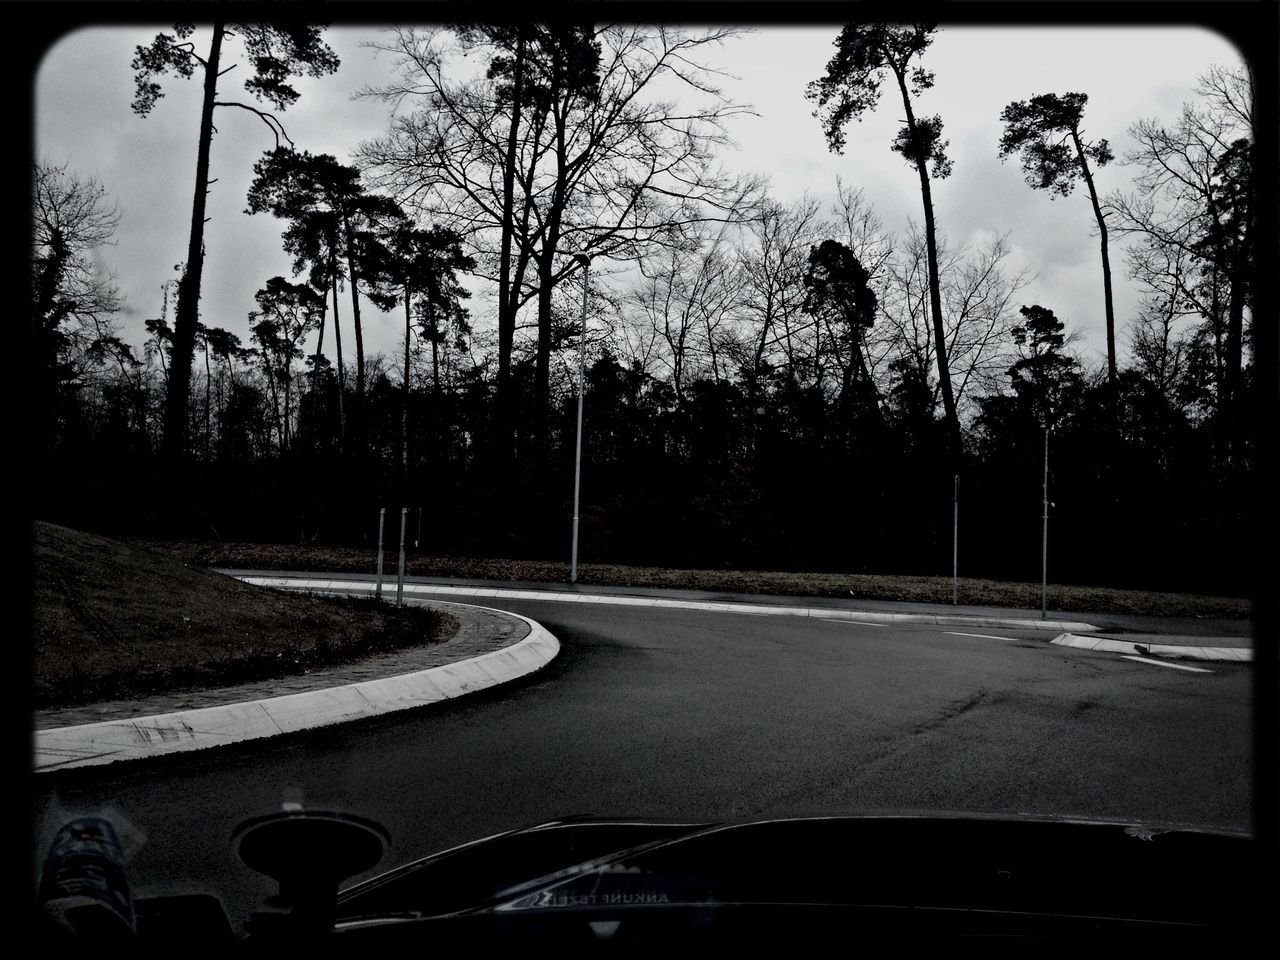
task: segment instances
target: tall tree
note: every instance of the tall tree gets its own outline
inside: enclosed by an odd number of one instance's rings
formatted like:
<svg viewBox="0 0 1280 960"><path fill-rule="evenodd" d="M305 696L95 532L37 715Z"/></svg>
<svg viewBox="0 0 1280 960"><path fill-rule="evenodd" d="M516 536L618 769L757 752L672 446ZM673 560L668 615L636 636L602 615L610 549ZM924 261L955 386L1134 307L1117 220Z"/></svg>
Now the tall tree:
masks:
<svg viewBox="0 0 1280 960"><path fill-rule="evenodd" d="M41 443L52 442L60 389L78 376L78 361L118 341L114 319L124 303L113 278L94 267L93 252L112 241L119 222L118 208L109 201L105 187L95 177L80 177L66 168L38 162L33 169L30 328L31 343L35 356L35 373L42 391L37 407L42 420Z"/></svg>
<svg viewBox="0 0 1280 960"><path fill-rule="evenodd" d="M1086 141L1081 127L1088 98L1084 93L1070 92L1060 96L1052 93L1037 95L1026 101L1010 102L1001 113L1004 130L1000 141L999 154L1002 160L1019 153L1028 184L1034 188L1048 191L1051 195L1069 196L1078 181L1083 180L1088 190L1100 238L1107 345L1107 381L1114 387L1117 375L1116 340L1107 222L1090 167L1090 160L1100 168L1115 158L1106 139Z"/></svg>
<svg viewBox="0 0 1280 960"><path fill-rule="evenodd" d="M934 85L934 75L920 64L924 53L933 41L937 25L920 23L900 28L879 24L849 24L835 40L836 53L827 64L824 76L810 84L805 94L819 105L815 114L821 121L831 150L842 154L845 143L845 127L849 120L859 120L878 103L885 74L891 74L902 100L906 121L891 147L914 167L919 179L926 234L930 303L939 379L952 458L958 463L961 450L960 425L947 361L946 332L943 322L931 178L943 179L951 173L951 162L946 156L947 141L942 139L941 117L916 117L913 100Z"/></svg>
<svg viewBox="0 0 1280 960"><path fill-rule="evenodd" d="M324 295L308 284L294 284L277 275L254 295L259 309L249 314L250 329L259 345L266 377L276 410L277 433L281 452L289 449L291 436L293 364L302 354L299 344L311 330L316 328L324 308Z"/></svg>
<svg viewBox="0 0 1280 960"><path fill-rule="evenodd" d="M601 43L590 25L551 24L536 29L531 81L526 90L534 107L549 116L553 168L549 201L544 212L539 211L542 228L536 259L539 279L534 394L539 431L545 431L549 396L549 365L552 346L552 296L555 284L556 262L573 185L571 162L581 163L582 157L571 156L573 133L599 98Z"/></svg>
<svg viewBox="0 0 1280 960"><path fill-rule="evenodd" d="M459 236L451 229L434 226L426 230L411 227L406 220L386 229L368 247L367 276L377 284L370 292L376 304L388 310L402 299L405 312L403 378L399 442L401 474L407 477L410 396L411 386L411 346L415 305L420 333L431 344L433 392L439 395L439 347L450 331L458 338L468 333L467 312L461 303L471 295L458 278L458 271L474 269L474 260L463 253Z"/></svg>
<svg viewBox="0 0 1280 960"><path fill-rule="evenodd" d="M807 196L790 205L767 201L751 225L749 242L738 250L738 282L743 288L742 317L751 346L741 364L752 408L757 408L767 370L781 366L799 370L796 321L804 300L803 279L807 265L807 253L827 230L819 216L820 203Z"/></svg>
<svg viewBox="0 0 1280 960"><path fill-rule="evenodd" d="M1178 263L1177 289L1182 305L1189 306L1202 318L1200 339L1211 348L1213 393L1221 455L1232 458L1239 454L1243 419L1235 408L1245 381L1246 318L1250 313L1249 265L1253 258L1252 203L1254 168L1252 84L1244 69L1214 67L1199 79L1197 101L1186 103L1173 123L1143 118L1128 130L1135 145L1124 159L1137 170L1132 193L1108 195L1107 203L1116 213L1117 228L1151 251L1156 262ZM1149 270L1142 260L1130 264L1139 280Z"/></svg>
<svg viewBox="0 0 1280 960"><path fill-rule="evenodd" d="M937 254L946 333L947 367L951 372L955 401L962 415L972 411L974 396L991 392L1005 375L1009 362L1007 347L1015 297L1030 279L1027 271L1012 272L1007 264L1012 250L1006 236L995 235L979 245L951 244L945 235L938 236ZM940 389L929 373L936 365L934 355L936 344L929 320L926 241L913 221L887 264L877 285L884 321L873 345L879 356L892 356L900 372L907 363L913 368L912 387L927 383L936 408Z"/></svg>
<svg viewBox="0 0 1280 960"><path fill-rule="evenodd" d="M840 402L848 414L846 426L852 430L854 417L864 418L875 427L882 423L878 391L870 375L865 350L865 332L874 324L878 303L876 295L869 285L870 275L848 247L839 241L827 239L811 248L803 281L806 292L803 310L818 319L825 327L841 372Z"/></svg>
<svg viewBox="0 0 1280 960"><path fill-rule="evenodd" d="M1066 400L1073 388L1079 385L1078 363L1064 351L1067 340L1064 325L1051 310L1038 305L1020 308L1023 321L1012 328L1013 339L1019 350L1020 357L1008 370L1015 394L1027 410L1034 412L1039 423L1044 427L1054 429L1063 415Z"/></svg>
<svg viewBox="0 0 1280 960"><path fill-rule="evenodd" d="M174 33L158 33L149 46L138 46L131 65L135 73L136 93L132 109L140 116L148 116L164 93L157 78L169 73L189 80L199 69L204 80L198 138L195 184L185 272L180 289L174 327L174 355L166 402L164 449L172 459L186 453L191 369L196 335L204 253L204 237L214 110L220 106L247 110L263 120L279 144L281 137L288 139L276 114L240 101L218 101L218 79L238 64L224 65L224 41L238 37L253 71L243 85L254 98L284 112L300 96L288 81L302 74L317 77L335 72L340 60L321 38L325 25L294 23L229 23L219 15L213 22L207 55L199 56L191 39L196 29L192 23L175 24Z"/></svg>
<svg viewBox="0 0 1280 960"><path fill-rule="evenodd" d="M694 32L659 27L613 24L594 28L572 27L484 35L484 47L497 69L488 78L460 84L445 69L455 51L444 34L400 31L382 48L395 55L402 69L396 81L366 93L399 104L418 103L418 109L398 115L388 136L362 146L363 161L396 196L426 218L458 229L487 276L501 287L505 270L494 276L493 262L504 263L502 239L511 231L510 320L500 317L498 367L505 369L508 333L515 335L515 312L534 299L544 320L535 349L535 382L556 342L550 323L550 292L583 270L572 252L632 261L657 244L679 245L685 232L700 224L745 219L739 179L725 173L718 163L718 147L727 142L723 120L745 110L725 98L702 61L709 50L734 32L725 28ZM522 132L511 152L516 75L520 76ZM680 105L660 97L681 88L694 99ZM512 213L504 201L508 181L516 192Z"/></svg>
<svg viewBox="0 0 1280 960"><path fill-rule="evenodd" d="M254 165L255 177L249 189L247 211L253 213L268 211L289 223L283 235L285 249L294 255L295 274L310 266L313 284L333 293L335 342L339 351L339 387L343 381L337 287L344 277L350 288L356 351L356 411L363 410L366 380L360 300L365 261L375 256L369 249L379 230L387 229L404 217L398 205L389 198L365 192L357 169L344 165L330 154L316 155L277 146ZM356 435L363 438L361 425Z"/></svg>

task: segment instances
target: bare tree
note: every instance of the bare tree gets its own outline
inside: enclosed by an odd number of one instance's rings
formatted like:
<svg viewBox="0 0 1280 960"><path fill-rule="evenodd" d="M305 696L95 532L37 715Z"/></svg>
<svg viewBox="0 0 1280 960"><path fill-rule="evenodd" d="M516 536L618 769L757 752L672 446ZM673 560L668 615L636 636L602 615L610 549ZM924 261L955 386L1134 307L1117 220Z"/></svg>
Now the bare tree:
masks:
<svg viewBox="0 0 1280 960"><path fill-rule="evenodd" d="M739 249L739 276L743 291L740 313L745 339L751 351L742 358L741 366L754 402L758 398L766 366L786 366L796 375L816 350L810 345L816 325L812 317L802 313L805 292L803 284L809 250L829 232L820 217L820 202L806 195L788 206L771 200L763 204L758 215L752 222L746 244Z"/></svg>
<svg viewBox="0 0 1280 960"><path fill-rule="evenodd" d="M115 334L114 318L124 303L113 277L100 268L94 257L99 248L111 244L120 220L119 208L109 200L106 189L96 177L81 177L68 171L67 165L34 164L32 220L32 310L33 336L42 349L42 362L53 369L59 350L76 344L81 352L97 340Z"/></svg>
<svg viewBox="0 0 1280 960"><path fill-rule="evenodd" d="M1239 392L1243 376L1244 325L1249 302L1248 267L1251 255L1252 100L1250 79L1244 71L1216 67L1200 79L1201 102L1184 104L1176 121L1169 126L1155 119L1142 119L1129 128L1135 147L1126 154L1125 163L1136 168L1135 190L1128 194L1112 193L1106 200L1116 214L1117 229L1149 248L1162 251L1157 259L1179 266L1174 276L1182 299L1201 315L1214 345L1220 406L1229 407ZM1148 272L1149 260L1131 261L1131 268Z"/></svg>
<svg viewBox="0 0 1280 960"><path fill-rule="evenodd" d="M970 408L975 397L992 391L1009 366L1007 344L1017 295L1031 279L1026 271L1011 272L1007 264L1011 252L1007 235L997 235L978 246L963 245L953 246L942 236L937 246L947 367L951 370L956 402L962 409ZM928 318L927 243L914 223L888 267L882 287L882 312L886 318L872 351L882 364L895 360L909 365L922 383L930 383L935 405L941 399L939 385L929 374L936 366L936 341Z"/></svg>
<svg viewBox="0 0 1280 960"><path fill-rule="evenodd" d="M556 82L558 53L567 47L517 35L486 38L490 59L486 77L451 81L445 68L459 49L446 32L399 31L378 47L395 55L401 73L394 83L364 91L397 107L389 135L361 147L365 166L413 210L458 229L499 291L499 382L509 365L516 311L532 298L538 302L535 392L545 400L549 353L555 349L551 325L551 290L582 269L572 253L634 261L655 245L679 246L685 233L705 224L744 220L751 191L720 167L716 154L728 143L723 121L746 110L725 98L704 58L737 31L721 28L692 33L663 26L602 25L575 41L573 49L589 49L598 60L594 86ZM520 82L547 93L524 104L514 144L514 86L518 66ZM655 97L658 87L684 89L684 104ZM516 195L511 204L505 202L509 185Z"/></svg>
<svg viewBox="0 0 1280 960"><path fill-rule="evenodd" d="M687 248L665 248L641 262L641 278L624 302L653 333L648 343L663 347L653 353L658 364L665 368L678 402L684 402L686 382L709 373L717 382L728 375L727 359L733 355L732 316L740 295L733 263L719 234L690 241Z"/></svg>
<svg viewBox="0 0 1280 960"><path fill-rule="evenodd" d="M1200 316L1204 305L1198 302L1192 279L1197 269L1189 252L1177 246L1137 241L1126 252L1129 275L1141 285L1142 292L1129 332L1131 355L1140 374L1146 378L1166 402L1173 402L1185 369L1189 334L1184 328L1186 318ZM1222 377L1221 363L1214 363L1214 382L1220 385ZM1222 357L1220 341L1213 353L1219 361ZM1221 326L1213 325L1210 329L1221 339Z"/></svg>
<svg viewBox="0 0 1280 960"><path fill-rule="evenodd" d="M127 348L119 339L115 318L124 303L113 277L99 266L95 256L100 247L111 244L120 216L99 179L71 174L67 167L38 162L33 168L30 315L30 341L34 354L33 372L40 385L39 413L43 443L53 441L59 392L66 384L76 382L108 355L123 363Z"/></svg>

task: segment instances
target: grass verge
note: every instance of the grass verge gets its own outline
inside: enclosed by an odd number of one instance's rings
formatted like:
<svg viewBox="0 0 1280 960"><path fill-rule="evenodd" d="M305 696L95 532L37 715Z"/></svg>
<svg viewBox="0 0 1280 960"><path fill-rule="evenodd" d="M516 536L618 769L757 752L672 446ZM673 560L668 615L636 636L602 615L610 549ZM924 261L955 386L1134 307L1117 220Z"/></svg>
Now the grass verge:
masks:
<svg viewBox="0 0 1280 960"><path fill-rule="evenodd" d="M733 593L856 598L871 600L951 604L952 580L948 577L852 575L848 574L679 569L601 564L579 564L578 583L618 587L649 587ZM151 545L191 565L232 568L352 573L373 573L377 561L374 549L340 546L228 543L157 543ZM1050 584L1048 605L1055 610L1083 613L1122 613L1160 616L1244 619L1250 616L1251 604L1247 599L1164 592ZM563 584L569 581L569 564L543 561L477 559L416 554L408 556L405 569L409 575L554 583ZM961 604L1039 610L1040 584L961 578L958 597ZM389 554L387 570L394 570L395 554Z"/></svg>
<svg viewBox="0 0 1280 960"><path fill-rule="evenodd" d="M137 543L125 543L45 523L36 523L34 540L33 653L35 707L39 708L135 697L192 686L208 687L267 679L354 660L371 653L447 640L457 631L456 619L421 606L398 609L367 599L308 596L255 587L186 563L171 551L154 550Z"/></svg>

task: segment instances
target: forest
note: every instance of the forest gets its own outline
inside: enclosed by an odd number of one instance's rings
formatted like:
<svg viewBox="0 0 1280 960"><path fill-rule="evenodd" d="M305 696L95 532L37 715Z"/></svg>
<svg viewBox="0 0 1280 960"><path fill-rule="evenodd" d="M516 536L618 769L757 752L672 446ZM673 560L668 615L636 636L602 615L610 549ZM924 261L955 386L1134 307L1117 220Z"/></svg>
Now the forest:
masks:
<svg viewBox="0 0 1280 960"><path fill-rule="evenodd" d="M1094 362L1062 319L1074 305L1031 302L1008 235L960 243L935 222L934 187L966 159L927 112L936 24L852 24L834 32L831 60L815 66L804 100L836 154L862 135L857 122L880 106L905 119L895 140L858 149L893 152L912 174L918 220L889 225L866 190L845 180L830 193L780 200L765 176L727 171L719 160L737 104L720 89L705 56L734 29L566 23L387 29L376 42L395 70L361 94L372 108L397 107L385 132L339 158L291 141L286 123L302 79L342 70L321 25L217 23L206 29L180 23L135 50L133 111L143 124L171 84L203 84L202 114L186 118L200 156L176 271L139 344L123 335L124 293L94 258L114 237L122 211L93 171L34 161L30 285L36 517L114 535L299 543L376 543L378 508L411 507L421 549L435 554L565 560L569 555L579 390L583 400L581 560L679 567L950 575L956 528L961 576L1038 581L1046 509L1050 581L1238 595L1249 591L1257 497L1253 306L1257 272L1253 84L1244 64L1215 66L1197 79L1196 96L1167 118L1133 118L1123 153L1087 129L1089 97L1073 90L1022 90L1011 76L996 153L1036 191L1089 210L1105 313L1106 355ZM219 115L250 110L268 127L243 214L276 223L292 274L243 278L257 305L238 334L200 309L210 157ZM363 319L372 309L398 316L404 338L394 351L366 350ZM1130 169L1132 189L1104 191L1094 178L1112 163ZM1117 316L1112 278L1141 290L1136 311Z"/></svg>

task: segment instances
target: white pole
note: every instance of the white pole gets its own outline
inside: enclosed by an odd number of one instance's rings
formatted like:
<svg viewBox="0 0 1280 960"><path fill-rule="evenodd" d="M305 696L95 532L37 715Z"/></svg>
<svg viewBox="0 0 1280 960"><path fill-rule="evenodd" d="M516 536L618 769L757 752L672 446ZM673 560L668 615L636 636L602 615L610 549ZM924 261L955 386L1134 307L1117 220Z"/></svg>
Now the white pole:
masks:
<svg viewBox="0 0 1280 960"><path fill-rule="evenodd" d="M378 550L377 557L377 577L375 597L380 600L382 596L383 574L383 560L384 556L383 541L383 537L385 513L385 506L379 512Z"/></svg>
<svg viewBox="0 0 1280 960"><path fill-rule="evenodd" d="M1045 429L1044 450L1043 505L1042 532L1042 620L1047 619L1047 544L1049 509L1048 488L1048 471L1049 429L1046 425Z"/></svg>
<svg viewBox="0 0 1280 960"><path fill-rule="evenodd" d="M579 523L580 480L583 424L583 401L585 385L584 376L584 365L590 257L579 253L578 258L584 265L580 345L578 369L579 389L577 412L577 433L576 440L571 559L571 583L576 583Z"/></svg>
<svg viewBox="0 0 1280 960"><path fill-rule="evenodd" d="M402 506L398 576L396 598L396 607L403 607L403 594L405 567L405 535L407 515L407 507Z"/></svg>

